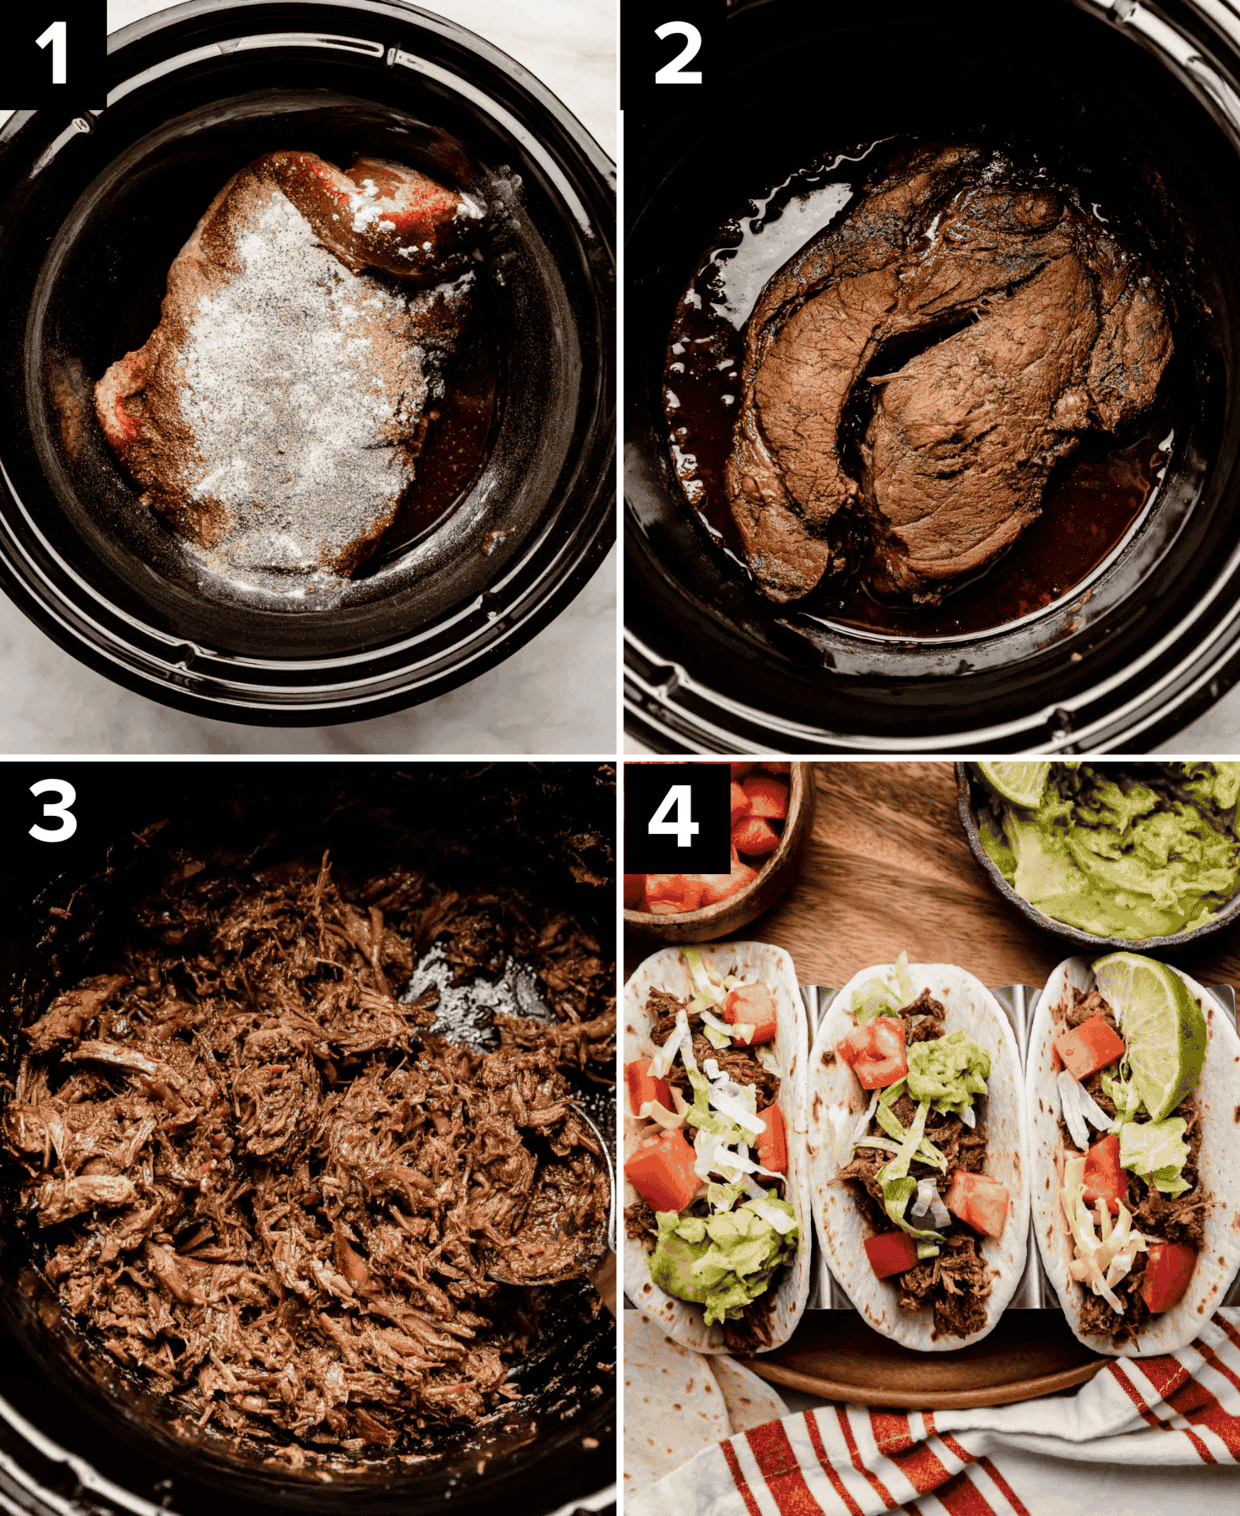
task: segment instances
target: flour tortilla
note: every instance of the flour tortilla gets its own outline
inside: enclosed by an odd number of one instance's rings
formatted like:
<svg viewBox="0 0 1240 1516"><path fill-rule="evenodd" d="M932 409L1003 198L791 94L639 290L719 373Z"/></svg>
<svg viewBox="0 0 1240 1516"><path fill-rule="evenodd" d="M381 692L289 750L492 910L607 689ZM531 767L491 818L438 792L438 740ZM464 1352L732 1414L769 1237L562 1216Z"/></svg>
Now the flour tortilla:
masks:
<svg viewBox="0 0 1240 1516"><path fill-rule="evenodd" d="M772 1386L736 1359L718 1354L710 1359L710 1366L725 1400L732 1434L736 1434L784 1417L789 1414L788 1405Z"/></svg>
<svg viewBox="0 0 1240 1516"><path fill-rule="evenodd" d="M914 964L908 966L915 1000L925 988L945 1006L944 1032L964 1029L992 1058L988 1082L986 1172L1005 1186L1011 1199L1008 1218L1001 1238L979 1237L979 1254L994 1274L984 1327L966 1337L933 1336L933 1310L909 1311L899 1308L895 1282L876 1278L862 1244L872 1232L862 1217L850 1185L835 1179L852 1155L849 1135L870 1103L872 1092L863 1089L849 1065L833 1053L836 1045L855 1024L851 1009L853 993L871 980L881 980L898 993L894 963L861 970L836 996L821 1023L811 1052L807 1085L811 1189L819 1238L832 1274L871 1327L909 1347L930 1352L951 1351L981 1339L991 1331L1019 1285L1026 1262L1029 1215L1029 1165L1020 1058L1013 1029L997 1000L976 977L954 965Z"/></svg>
<svg viewBox="0 0 1240 1516"><path fill-rule="evenodd" d="M787 1129L789 1164L785 1193L798 1218L801 1236L796 1256L776 1282L770 1317L771 1341L759 1351L770 1351L787 1341L802 1317L808 1296L811 1271L811 1215L808 1168L804 1146L805 1118L804 1074L809 1034L791 957L781 949L758 941L702 945L706 966L722 974L732 972L744 983L763 982L773 990L777 1009L777 1036L772 1044L781 1081L779 1101ZM703 1353L726 1353L722 1324L705 1325L703 1307L666 1294L651 1279L646 1250L640 1241L629 1238L624 1243L624 1284L626 1296L642 1311L648 1313L675 1342ZM646 1010L650 989L660 989L688 1001L695 991L680 949L667 948L645 960L626 984L624 997L625 1063L640 1057L642 1040L649 1037L652 1021ZM633 1117L625 1100L625 1158L631 1157L643 1125ZM640 1199L627 1179L624 1185L624 1206Z"/></svg>
<svg viewBox="0 0 1240 1516"><path fill-rule="evenodd" d="M1205 1243L1184 1296L1173 1308L1156 1317L1135 1337L1117 1346L1110 1337L1083 1331L1081 1324L1085 1288L1068 1273L1073 1246L1060 1199L1066 1145L1059 1128L1060 1107L1051 1055L1056 1013L1070 1007L1073 988L1086 992L1096 987L1089 959L1075 956L1062 962L1053 972L1039 1001L1031 1028L1027 1072L1027 1098L1034 1169L1032 1212L1034 1232L1044 1268L1077 1339L1098 1353L1130 1357L1173 1352L1191 1343L1223 1299L1240 1265L1240 1166L1234 1158L1240 1131L1240 1037L1221 1004L1192 978L1176 969L1206 1017L1208 1041L1204 1066L1195 1091L1200 1109L1202 1140L1198 1169L1200 1181L1213 1199L1205 1223Z"/></svg>
<svg viewBox="0 0 1240 1516"><path fill-rule="evenodd" d="M775 1390L742 1364L725 1355L703 1356L674 1342L656 1322L642 1312L627 1311L624 1318L624 1447L623 1488L630 1497L724 1438L787 1415L788 1407Z"/></svg>
<svg viewBox="0 0 1240 1516"><path fill-rule="evenodd" d="M732 1433L726 1400L704 1357L671 1340L660 1324L641 1312L628 1311L624 1319L624 1490L633 1495Z"/></svg>

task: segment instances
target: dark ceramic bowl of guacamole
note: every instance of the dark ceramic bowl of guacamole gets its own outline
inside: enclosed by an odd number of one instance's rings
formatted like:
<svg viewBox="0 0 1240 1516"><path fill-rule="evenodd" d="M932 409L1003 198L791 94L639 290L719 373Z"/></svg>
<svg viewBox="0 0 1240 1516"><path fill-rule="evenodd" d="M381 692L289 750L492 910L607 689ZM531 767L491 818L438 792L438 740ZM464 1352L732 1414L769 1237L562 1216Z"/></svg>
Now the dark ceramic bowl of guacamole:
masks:
<svg viewBox="0 0 1240 1516"><path fill-rule="evenodd" d="M959 816L972 857L997 893L1028 922L1087 952L1114 950L1173 953L1182 948L1190 947L1230 927L1240 916L1240 890L1207 920L1196 926L1171 934L1136 938L1093 933L1050 916L1018 894L986 851L982 841L980 814L991 798L991 792L977 777L968 763L958 761L955 765Z"/></svg>

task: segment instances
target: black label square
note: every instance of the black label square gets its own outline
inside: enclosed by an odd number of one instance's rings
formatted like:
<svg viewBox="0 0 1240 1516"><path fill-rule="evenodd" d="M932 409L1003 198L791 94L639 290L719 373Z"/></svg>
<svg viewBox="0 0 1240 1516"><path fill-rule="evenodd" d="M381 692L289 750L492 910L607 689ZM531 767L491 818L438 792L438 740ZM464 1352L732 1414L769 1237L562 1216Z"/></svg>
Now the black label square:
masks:
<svg viewBox="0 0 1240 1516"><path fill-rule="evenodd" d="M697 110L714 100L723 81L718 76L722 59L721 38L727 12L726 0L623 0L621 7L621 109L644 121L678 112L687 106Z"/></svg>
<svg viewBox="0 0 1240 1516"><path fill-rule="evenodd" d="M30 0L10 11L0 55L0 106L9 111L63 107L71 113L103 109L106 104L107 0Z"/></svg>
<svg viewBox="0 0 1240 1516"><path fill-rule="evenodd" d="M730 764L721 763L626 764L624 771L624 872L629 873L728 873L731 867L730 818Z"/></svg>

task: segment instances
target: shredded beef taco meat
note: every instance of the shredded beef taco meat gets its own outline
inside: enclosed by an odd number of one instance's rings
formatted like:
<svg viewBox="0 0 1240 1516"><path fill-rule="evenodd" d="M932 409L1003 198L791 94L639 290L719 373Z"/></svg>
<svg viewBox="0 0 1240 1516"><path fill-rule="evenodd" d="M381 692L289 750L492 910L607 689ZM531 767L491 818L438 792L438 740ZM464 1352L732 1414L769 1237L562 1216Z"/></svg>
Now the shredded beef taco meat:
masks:
<svg viewBox="0 0 1240 1516"><path fill-rule="evenodd" d="M595 1137L577 1113L565 1068L609 1079L616 1042L612 971L584 930L513 891L443 892L416 871L343 887L325 859L243 876L200 862L187 863L144 905L123 962L59 995L25 1034L29 1046L3 1120L3 1143L24 1169L21 1197L64 1305L124 1366L139 1369L199 1422L224 1432L350 1451L397 1449L415 1428L474 1420L521 1393L508 1376L538 1332L539 1296L496 1282L494 1272L534 1281L558 1268L589 1270L607 1213L608 1182ZM511 961L529 967L558 1021L498 1015L487 1037L454 1041L435 987L403 1001L418 959L434 943L447 987L495 979Z"/></svg>
<svg viewBox="0 0 1240 1516"><path fill-rule="evenodd" d="M923 1260L893 1279L901 1310L934 1309L934 1338L969 1335L987 1326L987 1303L995 1275L981 1257L978 1235L952 1215L950 1224L937 1228L946 1238L937 1256ZM975 1125L971 1128L958 1116L929 1110L923 1135L946 1156L947 1167L943 1173L914 1157L908 1172L913 1179L932 1178L941 1199L946 1199L954 1172L983 1173L987 1142L986 1098L974 1101ZM892 1231L877 1175L892 1155L874 1148L859 1148L837 1177L847 1183L869 1232L876 1235ZM943 1037L946 1008L926 990L897 1013L904 1025L906 1045ZM891 1105L892 1112L906 1129L912 1125L919 1107L905 1090Z"/></svg>
<svg viewBox="0 0 1240 1516"><path fill-rule="evenodd" d="M1188 1244L1199 1252L1205 1247L1204 1224L1211 1205L1209 1193L1199 1181L1198 1165L1201 1143L1200 1109L1195 1093L1182 1098L1172 1114L1187 1121L1184 1139L1189 1155L1181 1173L1190 1188L1177 1197L1164 1194L1137 1175L1125 1170L1128 1205L1135 1230L1156 1241ZM1081 1331L1110 1337L1120 1344L1137 1336L1154 1319L1141 1293L1150 1254L1144 1248L1136 1253L1130 1271L1112 1287L1125 1308L1119 1317L1106 1300L1079 1282L1075 1286L1082 1302ZM1064 1012L1052 1011L1054 1031L1077 1027L1099 1015L1121 1037L1119 1022L1110 1006L1097 988L1086 992L1072 988L1072 1005ZM1102 1074L1110 1070L1098 1070L1080 1082L1107 1117L1116 1117L1116 1106L1102 1087ZM1068 1157L1079 1152L1061 1113L1058 1126ZM1091 1133L1095 1141L1104 1134Z"/></svg>

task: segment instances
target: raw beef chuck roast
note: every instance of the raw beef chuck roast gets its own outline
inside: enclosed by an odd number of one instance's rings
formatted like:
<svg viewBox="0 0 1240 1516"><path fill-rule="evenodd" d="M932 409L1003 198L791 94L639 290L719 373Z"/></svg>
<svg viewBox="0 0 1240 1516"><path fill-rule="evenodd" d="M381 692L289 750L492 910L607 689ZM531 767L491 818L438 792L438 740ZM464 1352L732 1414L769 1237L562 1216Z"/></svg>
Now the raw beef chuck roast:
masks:
<svg viewBox="0 0 1240 1516"><path fill-rule="evenodd" d="M868 542L865 572L874 588L931 603L1003 552L1037 516L1050 472L1091 427L1114 433L1150 406L1172 348L1167 294L1159 277L1058 190L1018 174L1002 156L971 148L920 148L859 199L849 214L800 250L764 289L746 328L742 401L727 467L728 496L750 565L764 593L781 603L810 594L825 576L849 568L858 537ZM847 449L850 419L858 431L855 452Z"/></svg>
<svg viewBox="0 0 1240 1516"><path fill-rule="evenodd" d="M344 172L312 153L283 151L259 157L221 189L171 267L159 325L143 347L112 364L96 387L96 409L106 438L151 505L225 574L348 576L372 550L411 482L431 400L443 394L443 369L465 327L473 278L470 247L484 214L472 200L404 166L360 157Z"/></svg>

